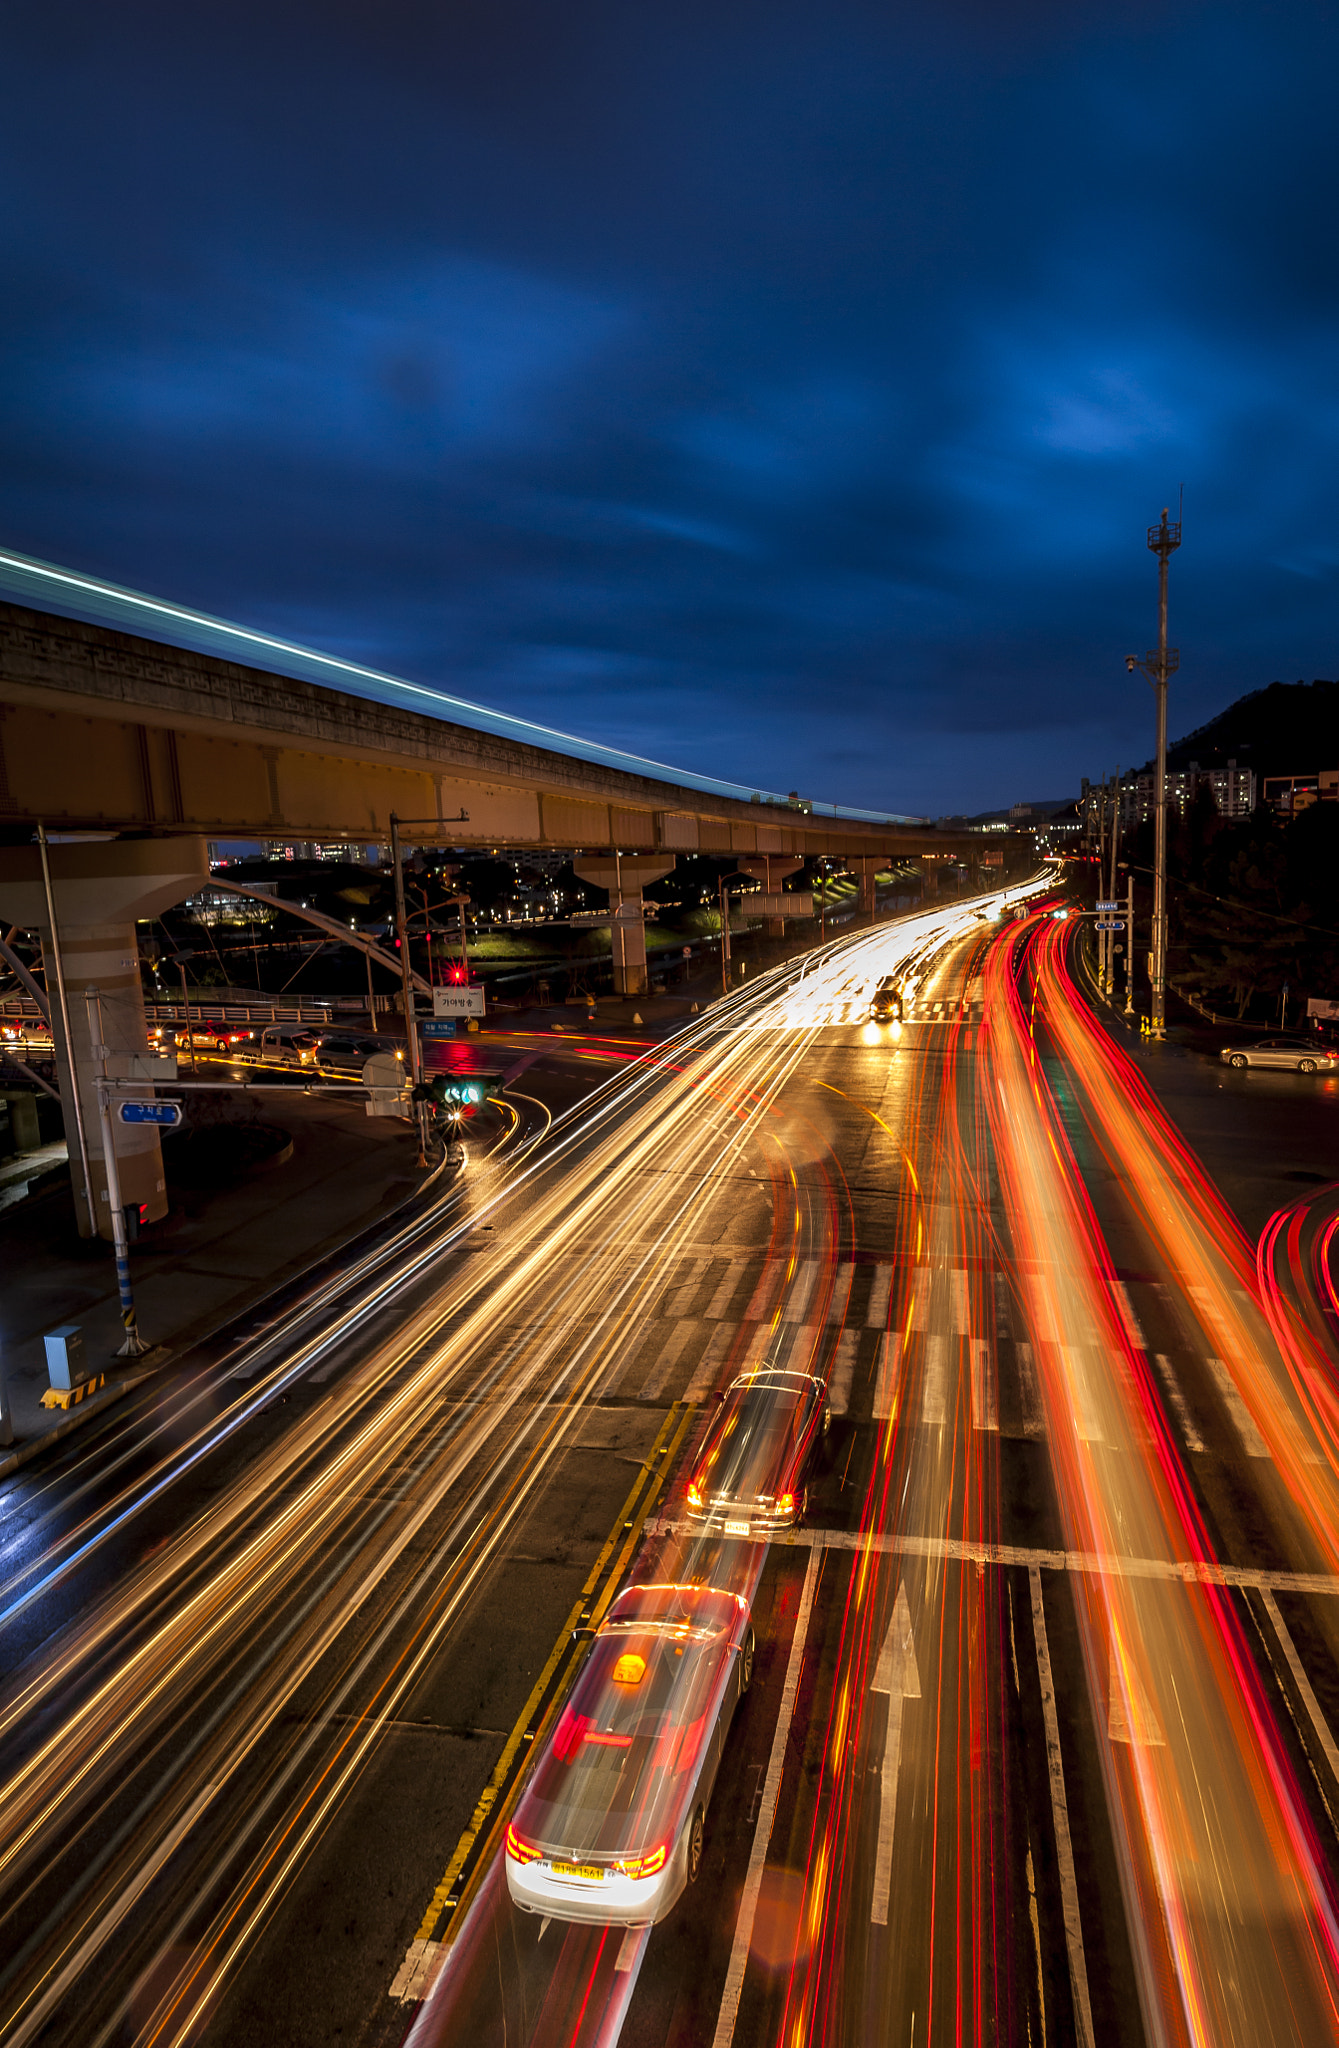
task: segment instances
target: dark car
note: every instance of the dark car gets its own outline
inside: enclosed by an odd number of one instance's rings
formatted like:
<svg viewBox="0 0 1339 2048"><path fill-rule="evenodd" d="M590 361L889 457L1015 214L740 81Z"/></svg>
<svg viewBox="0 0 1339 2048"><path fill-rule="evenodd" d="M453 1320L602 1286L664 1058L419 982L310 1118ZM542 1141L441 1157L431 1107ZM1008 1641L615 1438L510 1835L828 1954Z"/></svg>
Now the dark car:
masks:
<svg viewBox="0 0 1339 2048"><path fill-rule="evenodd" d="M901 1021L903 1016L903 996L899 979L894 976L884 976L877 985L870 1006L870 1017L877 1022Z"/></svg>
<svg viewBox="0 0 1339 2048"><path fill-rule="evenodd" d="M686 1506L690 1519L729 1535L760 1536L797 1522L805 1511L808 1477L830 1427L830 1410L825 1382L814 1375L769 1364L739 1376L726 1391L686 1485Z"/></svg>
<svg viewBox="0 0 1339 2048"><path fill-rule="evenodd" d="M363 1036L356 1037L330 1033L321 1035L315 1047L313 1063L318 1070L347 1074L354 1079L360 1079L367 1060L376 1054L392 1051L393 1047L375 1037Z"/></svg>

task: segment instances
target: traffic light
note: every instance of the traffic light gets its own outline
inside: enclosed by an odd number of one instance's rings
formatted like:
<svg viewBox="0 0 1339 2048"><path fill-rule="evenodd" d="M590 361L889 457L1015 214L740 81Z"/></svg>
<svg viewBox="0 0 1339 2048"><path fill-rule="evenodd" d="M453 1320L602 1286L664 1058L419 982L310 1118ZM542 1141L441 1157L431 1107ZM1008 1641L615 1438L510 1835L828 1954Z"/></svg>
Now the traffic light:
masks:
<svg viewBox="0 0 1339 2048"><path fill-rule="evenodd" d="M449 1113L468 1108L472 1110L492 1095L501 1092L503 1077L501 1071L489 1070L467 1073L438 1073L420 1084L413 1092L413 1101L428 1101Z"/></svg>

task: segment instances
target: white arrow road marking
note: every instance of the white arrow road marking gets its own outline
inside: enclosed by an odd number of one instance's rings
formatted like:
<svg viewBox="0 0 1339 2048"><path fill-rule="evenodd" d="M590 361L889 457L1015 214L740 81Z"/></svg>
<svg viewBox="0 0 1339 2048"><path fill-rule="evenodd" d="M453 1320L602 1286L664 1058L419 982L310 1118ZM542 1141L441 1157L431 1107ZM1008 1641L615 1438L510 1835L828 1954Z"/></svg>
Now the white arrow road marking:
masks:
<svg viewBox="0 0 1339 2048"><path fill-rule="evenodd" d="M902 1733L903 1702L908 1698L920 1698L921 1692L907 1592L903 1580L899 1585L893 1612L870 1690L887 1694L889 1702L881 1780L880 1818L870 1921L887 1926L892 1870L892 1855Z"/></svg>

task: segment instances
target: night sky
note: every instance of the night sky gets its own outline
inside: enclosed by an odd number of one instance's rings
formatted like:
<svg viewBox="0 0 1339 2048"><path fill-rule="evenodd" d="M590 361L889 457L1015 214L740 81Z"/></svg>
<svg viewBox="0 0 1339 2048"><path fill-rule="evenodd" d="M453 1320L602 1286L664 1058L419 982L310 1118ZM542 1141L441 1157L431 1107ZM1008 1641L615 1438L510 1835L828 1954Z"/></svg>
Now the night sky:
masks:
<svg viewBox="0 0 1339 2048"><path fill-rule="evenodd" d="M1270 679L1339 675L1339 9L1330 4L1079 4L616 0L118 5L2 5L0 544L101 574L654 757L770 789L930 815L1062 794L1152 751L1152 692L1122 659L1154 644L1156 572L1144 531L1185 482L1185 544L1173 563L1174 736Z"/></svg>

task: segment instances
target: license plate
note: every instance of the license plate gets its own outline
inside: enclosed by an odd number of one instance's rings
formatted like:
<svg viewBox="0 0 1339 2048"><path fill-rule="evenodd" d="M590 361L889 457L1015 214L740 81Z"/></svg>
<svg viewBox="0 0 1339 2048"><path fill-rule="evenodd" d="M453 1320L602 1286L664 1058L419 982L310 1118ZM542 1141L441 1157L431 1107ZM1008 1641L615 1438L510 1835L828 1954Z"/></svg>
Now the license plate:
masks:
<svg viewBox="0 0 1339 2048"><path fill-rule="evenodd" d="M723 1526L725 1534L747 1537L750 1533L750 1523L746 1521L726 1521Z"/></svg>
<svg viewBox="0 0 1339 2048"><path fill-rule="evenodd" d="M555 1860L550 1866L555 1877L576 1878L592 1882L602 1882L607 1874L602 1866L576 1864Z"/></svg>

